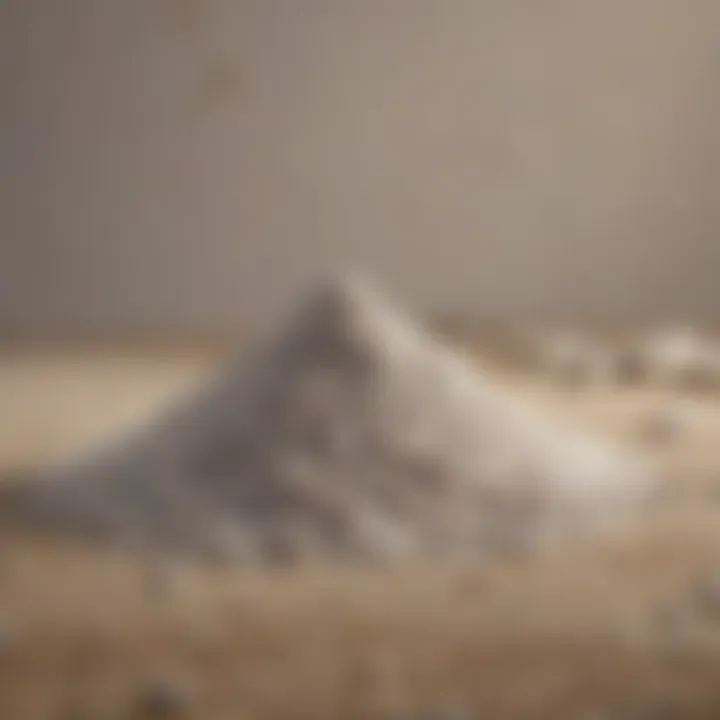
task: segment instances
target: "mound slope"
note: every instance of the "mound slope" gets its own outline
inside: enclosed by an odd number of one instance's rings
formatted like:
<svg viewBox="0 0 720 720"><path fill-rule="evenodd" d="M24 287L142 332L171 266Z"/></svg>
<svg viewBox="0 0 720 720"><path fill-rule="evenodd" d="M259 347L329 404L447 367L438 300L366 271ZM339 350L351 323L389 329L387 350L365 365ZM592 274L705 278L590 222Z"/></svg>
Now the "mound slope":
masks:
<svg viewBox="0 0 720 720"><path fill-rule="evenodd" d="M301 556L394 559L436 556L467 556L517 543L533 546L544 540L616 524L645 496L653 483L636 459L528 409L493 383L467 359L430 336L364 280L344 278L321 287L266 346L228 370L158 420L34 484L24 497L19 514L37 524L166 550L227 552L239 559L275 559Z"/></svg>

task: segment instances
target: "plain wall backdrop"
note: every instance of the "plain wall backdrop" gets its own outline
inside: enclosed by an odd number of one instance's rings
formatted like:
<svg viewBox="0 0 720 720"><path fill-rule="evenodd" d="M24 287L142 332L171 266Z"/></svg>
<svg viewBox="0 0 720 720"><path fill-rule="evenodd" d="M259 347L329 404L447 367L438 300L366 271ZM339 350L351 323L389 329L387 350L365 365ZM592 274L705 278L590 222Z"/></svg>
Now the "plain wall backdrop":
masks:
<svg viewBox="0 0 720 720"><path fill-rule="evenodd" d="M0 330L28 332L145 331L184 332L265 323L284 310L294 294L334 265L360 261L418 307L518 316L580 312L630 316L715 315L720 309L720 202L720 4L715 0L64 0L3 0L0 9Z"/></svg>

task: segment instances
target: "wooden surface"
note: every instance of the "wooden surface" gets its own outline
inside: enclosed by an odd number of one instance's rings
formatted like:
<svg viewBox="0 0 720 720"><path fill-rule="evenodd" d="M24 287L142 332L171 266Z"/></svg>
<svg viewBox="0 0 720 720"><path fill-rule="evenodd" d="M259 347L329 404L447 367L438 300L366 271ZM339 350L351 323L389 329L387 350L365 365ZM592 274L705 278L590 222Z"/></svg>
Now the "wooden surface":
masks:
<svg viewBox="0 0 720 720"><path fill-rule="evenodd" d="M0 356L0 472L20 471L59 461L97 442L104 442L123 429L148 419L166 403L190 388L211 369L216 361L212 354L200 352L168 352L132 350L110 352L86 348L82 350L14 351Z"/></svg>
<svg viewBox="0 0 720 720"><path fill-rule="evenodd" d="M188 693L183 717L205 720L237 718L375 718L387 692L397 693L399 707L383 717L424 717L435 708L467 706L470 717L547 720L651 717L718 718L717 660L720 649L719 595L697 588L698 577L715 577L720 537L716 503L681 508L605 548L574 547L535 562L520 558L496 569L429 568L396 573L331 568L282 573L177 564L161 571L152 558L129 557L89 544L63 544L32 536L0 536L0 716L5 720L50 720L73 717L145 718L134 709L156 682L167 679ZM211 371L218 359L202 352L140 352L69 351L16 353L0 357L0 466L13 470L59 460L148 418ZM675 393L652 388L575 390L556 388L537 378L504 375L502 380L512 392L570 422L636 445L643 422L656 407L678 399ZM720 466L720 401L708 396L698 400L694 424L675 442L652 450L674 470L678 487L688 488L698 479L716 484Z"/></svg>

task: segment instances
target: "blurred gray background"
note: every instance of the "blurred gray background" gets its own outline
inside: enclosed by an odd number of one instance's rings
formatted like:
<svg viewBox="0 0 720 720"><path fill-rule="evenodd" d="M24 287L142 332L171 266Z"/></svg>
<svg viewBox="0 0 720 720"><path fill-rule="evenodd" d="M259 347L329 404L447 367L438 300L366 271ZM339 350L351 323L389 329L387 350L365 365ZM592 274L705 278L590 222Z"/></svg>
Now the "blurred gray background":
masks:
<svg viewBox="0 0 720 720"><path fill-rule="evenodd" d="M191 333L265 323L284 310L294 294L334 265L361 262L410 302L427 309L520 317L584 313L610 317L713 316L720 306L720 206L720 3L713 0L124 0L5 0L0 5L0 331L30 334L108 332Z"/></svg>

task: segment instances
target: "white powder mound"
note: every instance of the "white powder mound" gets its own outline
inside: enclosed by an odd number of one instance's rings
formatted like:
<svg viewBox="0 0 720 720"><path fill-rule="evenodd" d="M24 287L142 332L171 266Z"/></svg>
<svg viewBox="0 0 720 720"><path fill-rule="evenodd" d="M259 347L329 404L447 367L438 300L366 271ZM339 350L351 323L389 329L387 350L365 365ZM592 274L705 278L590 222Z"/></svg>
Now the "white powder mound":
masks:
<svg viewBox="0 0 720 720"><path fill-rule="evenodd" d="M719 354L715 343L690 326L681 326L676 328L669 328L651 335L641 343L638 354L642 357L650 375L655 379L665 384L702 390L717 387L720 377L720 363L718 359Z"/></svg>
<svg viewBox="0 0 720 720"><path fill-rule="evenodd" d="M437 556L473 556L507 542L534 545L543 540L616 523L646 495L653 485L645 469L621 452L559 426L524 407L479 373L471 361L439 344L387 303L368 282L345 278L320 290L272 343L153 425L34 486L25 500L24 515L42 523L160 549L223 552L248 560L311 557L390 559Z"/></svg>

